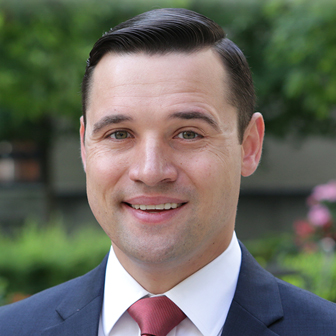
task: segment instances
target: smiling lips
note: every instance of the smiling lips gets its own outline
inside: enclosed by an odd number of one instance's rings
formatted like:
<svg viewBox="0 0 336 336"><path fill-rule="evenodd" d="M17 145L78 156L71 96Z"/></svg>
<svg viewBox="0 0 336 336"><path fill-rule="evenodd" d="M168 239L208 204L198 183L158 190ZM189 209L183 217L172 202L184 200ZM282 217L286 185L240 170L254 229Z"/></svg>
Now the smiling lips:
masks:
<svg viewBox="0 0 336 336"><path fill-rule="evenodd" d="M183 205L183 203L162 203L164 204L152 205L148 205L134 204L130 204L131 207L138 210L138 209L146 211L147 210L166 210L175 209Z"/></svg>
<svg viewBox="0 0 336 336"><path fill-rule="evenodd" d="M171 224L171 220L180 213L182 208L189 202L178 198L166 197L161 196L153 197L141 197L135 197L123 202L132 217L136 219L137 223L141 226L163 225L164 227Z"/></svg>

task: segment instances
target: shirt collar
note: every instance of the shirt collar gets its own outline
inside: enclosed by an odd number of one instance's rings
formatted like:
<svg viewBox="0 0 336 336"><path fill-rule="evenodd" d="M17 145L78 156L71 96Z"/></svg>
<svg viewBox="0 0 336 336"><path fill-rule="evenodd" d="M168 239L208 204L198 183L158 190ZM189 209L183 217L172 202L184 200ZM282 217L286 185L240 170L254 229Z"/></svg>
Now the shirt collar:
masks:
<svg viewBox="0 0 336 336"><path fill-rule="evenodd" d="M204 335L217 335L223 326L233 298L237 284L241 261L241 252L238 241L234 233L229 247L219 256L211 262L164 294L169 298L182 309L182 310L200 331ZM102 310L102 324L105 334L107 336L117 321L132 304L144 296L151 294L132 278L122 266L115 255L112 247L111 249L107 265L105 283L104 299Z"/></svg>
<svg viewBox="0 0 336 336"><path fill-rule="evenodd" d="M116 256L112 247L111 247L106 268L105 280L104 297L102 311L102 324L105 335L109 335L110 331L118 320L131 305L135 302L148 294L148 292L123 268Z"/></svg>

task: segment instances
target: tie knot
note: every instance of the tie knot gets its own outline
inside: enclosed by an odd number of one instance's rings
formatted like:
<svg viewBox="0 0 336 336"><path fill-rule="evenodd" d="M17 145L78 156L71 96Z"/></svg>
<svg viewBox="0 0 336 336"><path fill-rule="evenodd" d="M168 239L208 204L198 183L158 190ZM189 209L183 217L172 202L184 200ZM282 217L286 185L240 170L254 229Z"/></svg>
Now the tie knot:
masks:
<svg viewBox="0 0 336 336"><path fill-rule="evenodd" d="M128 311L131 316L138 324L141 330L141 335L165 336L186 317L184 313L170 299L165 296L159 296L157 297L147 298L141 299L134 303L128 310Z"/></svg>

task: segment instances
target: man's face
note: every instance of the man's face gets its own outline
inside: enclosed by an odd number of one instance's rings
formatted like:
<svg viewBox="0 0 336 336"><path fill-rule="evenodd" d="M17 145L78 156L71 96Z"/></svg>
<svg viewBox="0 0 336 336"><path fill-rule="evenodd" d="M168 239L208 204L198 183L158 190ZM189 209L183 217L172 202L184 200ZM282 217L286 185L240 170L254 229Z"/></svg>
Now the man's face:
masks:
<svg viewBox="0 0 336 336"><path fill-rule="evenodd" d="M244 151L238 141L237 110L228 103L228 80L218 55L210 49L190 54L178 53L151 56L140 53L125 55L109 54L104 56L94 71L88 106L86 131L81 124L82 157L87 179L87 191L89 203L97 220L110 238L119 258L137 263L150 265L186 263L190 260L199 260L201 267L225 250L231 239L234 226Z"/></svg>

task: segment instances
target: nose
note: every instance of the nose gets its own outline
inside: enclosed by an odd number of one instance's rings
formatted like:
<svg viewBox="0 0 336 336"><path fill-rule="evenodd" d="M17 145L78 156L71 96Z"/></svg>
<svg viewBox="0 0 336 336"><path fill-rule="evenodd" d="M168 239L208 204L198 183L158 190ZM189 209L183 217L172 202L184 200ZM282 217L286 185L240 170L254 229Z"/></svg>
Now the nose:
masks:
<svg viewBox="0 0 336 336"><path fill-rule="evenodd" d="M130 179L136 182L141 182L149 186L155 186L162 183L167 183L176 181L178 175L178 171L171 158L171 153L170 148L154 138L150 138L140 143L132 160L132 164L130 168L129 175Z"/></svg>

